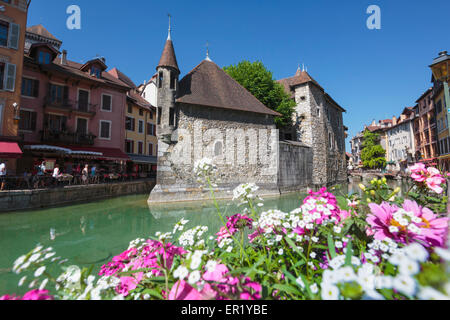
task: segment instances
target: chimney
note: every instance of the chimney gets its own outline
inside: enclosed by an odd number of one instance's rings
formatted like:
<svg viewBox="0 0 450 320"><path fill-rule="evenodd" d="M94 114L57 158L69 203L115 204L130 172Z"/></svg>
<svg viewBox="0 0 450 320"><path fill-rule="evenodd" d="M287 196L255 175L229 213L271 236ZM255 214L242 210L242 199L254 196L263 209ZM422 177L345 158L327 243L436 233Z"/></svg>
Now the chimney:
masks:
<svg viewBox="0 0 450 320"><path fill-rule="evenodd" d="M106 58L104 57L99 58L102 60L100 61L104 61L102 62L106 64Z"/></svg>
<svg viewBox="0 0 450 320"><path fill-rule="evenodd" d="M67 50L63 50L62 52L61 63L63 65L67 65Z"/></svg>
<svg viewBox="0 0 450 320"><path fill-rule="evenodd" d="M393 120L392 124L393 126L397 125L397 118L394 116L392 120Z"/></svg>

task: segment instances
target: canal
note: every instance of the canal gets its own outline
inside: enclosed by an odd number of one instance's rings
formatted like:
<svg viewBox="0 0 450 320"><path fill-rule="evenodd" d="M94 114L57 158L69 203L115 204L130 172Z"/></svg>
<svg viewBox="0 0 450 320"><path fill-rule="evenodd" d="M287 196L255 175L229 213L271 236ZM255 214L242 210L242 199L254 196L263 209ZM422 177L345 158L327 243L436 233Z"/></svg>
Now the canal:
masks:
<svg viewBox="0 0 450 320"><path fill-rule="evenodd" d="M221 225L215 209L208 203L181 204L155 208L149 208L147 201L148 195L136 195L66 207L32 211L0 214L0 244L2 251L0 258L0 296L9 293L24 294L28 288L17 288L17 284L21 276L14 274L11 270L13 263L17 258L33 249L38 243L46 247L52 246L58 255L68 259L70 264L85 266L95 265L96 270L114 256L126 250L130 241L139 238L154 236L156 232L169 232L180 219L184 218L190 221L186 228L191 228L198 225L205 225L209 227L211 234L217 232ZM264 210L277 209L287 212L299 207L305 196L304 194L290 194L275 198L266 198ZM241 211L230 201L221 201L220 205L223 215L232 215ZM348 188L350 193L357 189L351 184Z"/></svg>

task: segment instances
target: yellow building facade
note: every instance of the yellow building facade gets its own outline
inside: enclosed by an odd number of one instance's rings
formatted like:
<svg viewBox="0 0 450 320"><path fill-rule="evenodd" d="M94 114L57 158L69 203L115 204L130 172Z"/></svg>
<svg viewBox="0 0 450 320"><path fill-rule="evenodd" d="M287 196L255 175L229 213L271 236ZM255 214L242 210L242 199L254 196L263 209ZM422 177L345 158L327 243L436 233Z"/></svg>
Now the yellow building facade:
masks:
<svg viewBox="0 0 450 320"><path fill-rule="evenodd" d="M434 90L434 94L433 97L435 105L436 111L436 117L437 127L436 127L438 139L439 161L439 166L441 170L450 171L450 131L448 125L448 109L450 106L447 106L445 100L444 90L442 85L437 85Z"/></svg>
<svg viewBox="0 0 450 320"><path fill-rule="evenodd" d="M157 157L157 151L156 122L156 108L154 107L136 92L133 91L128 94L125 124L125 152L129 155L132 160L133 164L137 168L139 172L152 172L156 173Z"/></svg>
<svg viewBox="0 0 450 320"><path fill-rule="evenodd" d="M22 84L23 58L28 7L28 1L24 0L11 0L9 1L0 1L0 141L1 145L0 152L0 162L7 160L7 170L8 174L14 174L16 169L16 158L20 157L21 152L18 143L18 125L20 118L20 108Z"/></svg>

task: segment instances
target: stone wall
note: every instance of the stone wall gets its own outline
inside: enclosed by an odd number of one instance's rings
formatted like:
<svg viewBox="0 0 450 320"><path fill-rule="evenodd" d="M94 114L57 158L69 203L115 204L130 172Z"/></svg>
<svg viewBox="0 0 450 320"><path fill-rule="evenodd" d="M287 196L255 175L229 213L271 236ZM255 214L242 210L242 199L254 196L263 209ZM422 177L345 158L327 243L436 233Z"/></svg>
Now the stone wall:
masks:
<svg viewBox="0 0 450 320"><path fill-rule="evenodd" d="M143 180L135 182L130 182L106 184L81 186L69 186L62 188L43 190L10 191L0 192L0 212L6 212L22 210L37 209L63 205L70 205L78 203L83 203L121 196L137 194L149 194L155 185L154 179L150 180Z"/></svg>
<svg viewBox="0 0 450 320"><path fill-rule="evenodd" d="M320 88L310 83L307 83L295 88L295 99L297 104L296 113L297 139L311 148L313 156L312 173L312 185L319 186L332 185L338 183L344 182L346 178L345 137L342 112L333 102L326 98L324 91Z"/></svg>
<svg viewBox="0 0 450 320"><path fill-rule="evenodd" d="M177 122L176 129L172 135L172 143L167 143L160 138L158 144L158 172L157 185L149 197L149 203L198 200L210 195L200 188L194 170L195 163L203 158L211 158L218 168L218 197L232 197L231 191L239 184L249 182L256 183L261 189L261 194L271 194L277 192L278 172L278 132L275 127L272 116L235 110L184 104L177 104Z"/></svg>
<svg viewBox="0 0 450 320"><path fill-rule="evenodd" d="M312 185L312 179L313 157L310 146L308 147L300 143L283 141L285 142L280 142L280 157L279 166L278 185L281 192L297 191L301 191L302 189L306 189Z"/></svg>

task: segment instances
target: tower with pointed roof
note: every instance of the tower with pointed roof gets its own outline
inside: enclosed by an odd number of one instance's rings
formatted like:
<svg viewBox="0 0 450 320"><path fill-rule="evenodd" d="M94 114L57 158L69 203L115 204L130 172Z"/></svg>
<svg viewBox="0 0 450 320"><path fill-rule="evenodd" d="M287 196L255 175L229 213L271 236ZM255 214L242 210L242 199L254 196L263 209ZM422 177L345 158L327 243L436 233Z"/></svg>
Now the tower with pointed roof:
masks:
<svg viewBox="0 0 450 320"><path fill-rule="evenodd" d="M211 60L208 49L205 59L178 82L180 72L169 28L169 35L157 68L157 116L158 156L157 183L150 195L149 204L179 201L202 200L208 196L208 191L199 185L195 171L195 164L204 158L212 159L221 173L220 191L216 195L220 197L229 197L232 190L242 183L253 182L260 186L260 194L279 194L278 183L278 145L279 139L274 120L278 113L268 108Z"/></svg>
<svg viewBox="0 0 450 320"><path fill-rule="evenodd" d="M278 81L296 103L295 112L293 116L294 130L291 139L301 142L311 147L313 155L313 184L317 186L331 185L344 182L347 180L345 144L345 131L343 121L343 113L347 112L328 95L323 88L308 72L303 65L302 69L298 68L294 76L287 78Z"/></svg>
<svg viewBox="0 0 450 320"><path fill-rule="evenodd" d="M169 21L169 30L167 39L159 62L156 68L157 72L157 116L158 134L163 139L169 141L176 125L176 114L175 101L177 94L180 71L178 65L173 43L171 37L171 26Z"/></svg>

